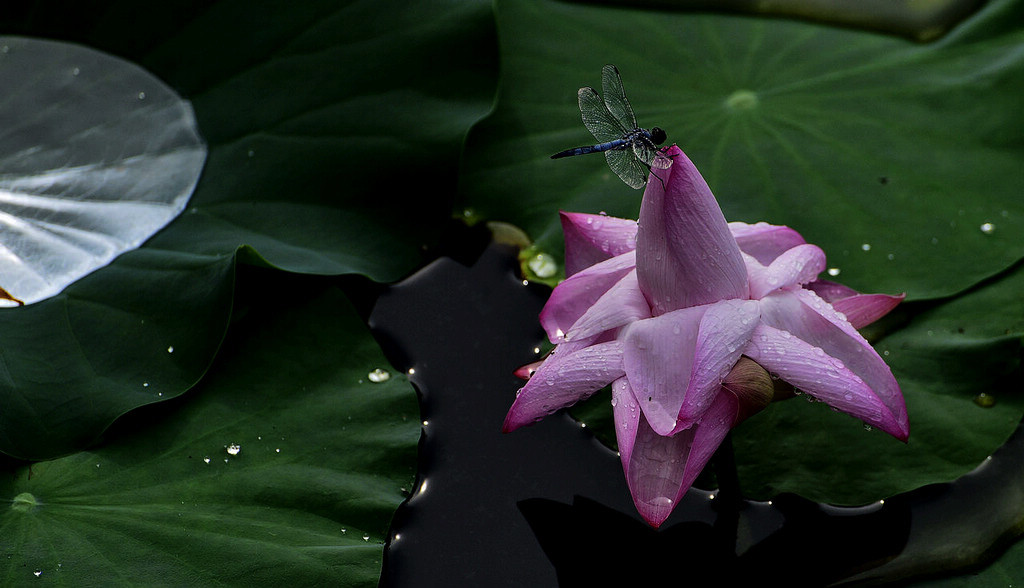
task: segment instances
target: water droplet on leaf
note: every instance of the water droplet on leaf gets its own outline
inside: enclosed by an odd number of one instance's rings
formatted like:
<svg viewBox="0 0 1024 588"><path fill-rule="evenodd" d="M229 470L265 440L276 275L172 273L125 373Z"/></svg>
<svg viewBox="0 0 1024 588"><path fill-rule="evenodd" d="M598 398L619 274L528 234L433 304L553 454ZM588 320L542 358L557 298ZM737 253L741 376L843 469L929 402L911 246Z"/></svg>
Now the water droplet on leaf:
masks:
<svg viewBox="0 0 1024 588"><path fill-rule="evenodd" d="M367 377L371 382L377 383L381 383L386 381L390 379L390 373L383 369L377 368L368 374Z"/></svg>
<svg viewBox="0 0 1024 588"><path fill-rule="evenodd" d="M551 255L544 253L538 253L530 259L527 263L528 268L537 276L541 278L548 278L554 276L558 270L558 266L556 261Z"/></svg>
<svg viewBox="0 0 1024 588"><path fill-rule="evenodd" d="M978 394L973 398L973 402L978 406L984 408L990 408L994 405L996 401L994 396L982 392Z"/></svg>

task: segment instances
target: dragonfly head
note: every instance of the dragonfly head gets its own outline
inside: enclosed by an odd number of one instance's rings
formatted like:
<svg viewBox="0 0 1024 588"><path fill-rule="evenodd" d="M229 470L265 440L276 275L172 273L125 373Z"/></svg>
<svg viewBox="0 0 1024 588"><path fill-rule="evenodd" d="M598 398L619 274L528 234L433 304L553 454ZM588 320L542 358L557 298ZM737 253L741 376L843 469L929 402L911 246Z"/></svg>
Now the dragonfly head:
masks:
<svg viewBox="0 0 1024 588"><path fill-rule="evenodd" d="M655 145L660 145L666 141L667 136L664 130L658 127L653 127L650 132L651 134L651 139Z"/></svg>

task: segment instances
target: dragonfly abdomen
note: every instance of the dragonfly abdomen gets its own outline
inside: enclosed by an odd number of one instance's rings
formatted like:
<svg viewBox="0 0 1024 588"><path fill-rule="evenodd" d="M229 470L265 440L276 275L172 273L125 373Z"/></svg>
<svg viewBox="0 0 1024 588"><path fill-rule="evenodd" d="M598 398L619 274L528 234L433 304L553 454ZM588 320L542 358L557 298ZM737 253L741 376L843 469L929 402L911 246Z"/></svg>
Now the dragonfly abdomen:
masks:
<svg viewBox="0 0 1024 588"><path fill-rule="evenodd" d="M616 149L626 149L633 141L629 139L619 139L595 145L578 147L566 150L555 154L551 156L552 159L587 154L597 152L603 152Z"/></svg>

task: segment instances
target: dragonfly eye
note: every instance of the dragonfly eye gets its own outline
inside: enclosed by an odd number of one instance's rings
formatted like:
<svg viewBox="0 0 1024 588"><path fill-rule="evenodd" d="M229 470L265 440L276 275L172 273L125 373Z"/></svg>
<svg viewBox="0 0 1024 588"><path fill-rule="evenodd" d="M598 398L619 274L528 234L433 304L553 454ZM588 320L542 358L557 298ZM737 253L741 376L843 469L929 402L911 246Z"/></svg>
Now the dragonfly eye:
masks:
<svg viewBox="0 0 1024 588"><path fill-rule="evenodd" d="M667 138L665 131L658 127L653 127L651 130L651 139L655 145L661 145Z"/></svg>

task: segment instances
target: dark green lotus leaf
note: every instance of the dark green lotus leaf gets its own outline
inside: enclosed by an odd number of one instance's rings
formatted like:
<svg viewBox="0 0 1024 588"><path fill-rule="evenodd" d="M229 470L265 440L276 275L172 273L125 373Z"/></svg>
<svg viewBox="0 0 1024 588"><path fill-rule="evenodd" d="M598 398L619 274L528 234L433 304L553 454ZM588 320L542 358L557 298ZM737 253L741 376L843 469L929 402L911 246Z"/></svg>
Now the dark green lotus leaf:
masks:
<svg viewBox="0 0 1024 588"><path fill-rule="evenodd" d="M195 383L210 364L222 340L231 310L235 263L233 256L207 257L144 248L124 255L100 272L89 275L57 297L26 307L6 310L0 313L2 371L0 377L0 393L4 410L0 411L0 448L4 453L24 459L42 459L71 452L92 442L115 418L132 408L176 397Z"/></svg>
<svg viewBox="0 0 1024 588"><path fill-rule="evenodd" d="M74 41L137 62L192 102L210 153L200 182L185 213L131 256L121 258L38 307L0 312L0 407L0 453L39 460L82 449L119 416L133 408L178 396L201 378L222 340L231 310L235 254L242 246L242 261L313 274L361 273L378 280L395 280L420 264L422 246L433 241L449 215L459 152L466 129L490 109L496 77L493 16L486 3L439 0L420 4L316 1L299 3L171 0L152 7L117 1L100 2L85 10L76 2L45 0L13 6L0 17L0 27L18 34ZM280 290L282 302L295 294Z"/></svg>
<svg viewBox="0 0 1024 588"><path fill-rule="evenodd" d="M636 217L640 194L617 180L599 154L552 161L549 155L565 148L594 142L580 121L575 97L578 86L600 86L600 69L606 63L616 63L641 127L660 126L687 152L716 194L728 219L788 224L822 247L846 284L863 291L907 292L911 300L955 294L1005 269L1024 256L1024 178L1023 111L1017 106L1024 89L1024 28L1020 27L1021 2L996 0L933 44L921 45L900 38L809 23L749 16L658 12L530 0L503 0L496 5L502 56L502 79L495 113L472 131L466 148L462 203L484 217L519 224L550 254L562 252L556 209Z"/></svg>
<svg viewBox="0 0 1024 588"><path fill-rule="evenodd" d="M916 588L971 588L979 586L1014 586L1024 575L1024 543L1016 542L1008 547L999 557L996 561L975 572L957 576L920 581L913 584Z"/></svg>
<svg viewBox="0 0 1024 588"><path fill-rule="evenodd" d="M469 127L491 109L497 74L493 14L488 3L464 0L434 0L420 3L318 0L285 4L263 0L169 1L152 8L114 0L85 9L63 0L41 0L0 15L0 25L23 34L72 40L139 63L193 103L201 132L211 151L188 214L151 241L159 247L203 254L224 254L243 244L255 247L267 262L288 270L326 274L363 273L379 281L392 281L410 272L421 262L421 247L434 241L448 218L462 140Z"/></svg>
<svg viewBox="0 0 1024 588"><path fill-rule="evenodd" d="M51 461L10 468L0 480L0 583L21 586L37 580L70 586L149 585L200 586L223 585L308 585L363 586L377 584L387 526L395 508L412 489L420 421L414 392L402 374L379 383L369 381L367 374L388 364L346 298L335 290L319 288L284 306L270 292L237 323L217 363L198 388L156 410L149 408L132 413L112 428L101 447Z"/></svg>
<svg viewBox="0 0 1024 588"><path fill-rule="evenodd" d="M976 10L983 0L936 0L926 3L909 0L863 0L853 3L843 0L776 0L772 2L759 2L755 0L641 0L627 3L631 6L667 10L706 10L736 12L749 12L772 16L785 16L802 18L849 27L869 29L903 35L909 38L923 41L932 40L944 34L960 20ZM620 0L589 0L589 4L628 5Z"/></svg>
<svg viewBox="0 0 1024 588"><path fill-rule="evenodd" d="M221 252L243 244L252 246L269 263L286 270L325 274L363 273L379 281L392 281L411 271L421 261L421 247L432 242L449 216L460 148L467 129L491 108L496 79L492 13L486 3L444 0L416 4L367 1L343 4L325 0L286 5L267 3L261 8L240 0L224 0L212 11L203 12L144 59L144 63L191 97L201 129L210 146L209 163L192 202L190 213L153 240L154 245L204 254ZM250 20L247 27L238 27L233 20L241 15ZM210 54L219 58L207 67Z"/></svg>

